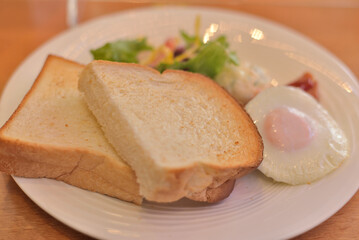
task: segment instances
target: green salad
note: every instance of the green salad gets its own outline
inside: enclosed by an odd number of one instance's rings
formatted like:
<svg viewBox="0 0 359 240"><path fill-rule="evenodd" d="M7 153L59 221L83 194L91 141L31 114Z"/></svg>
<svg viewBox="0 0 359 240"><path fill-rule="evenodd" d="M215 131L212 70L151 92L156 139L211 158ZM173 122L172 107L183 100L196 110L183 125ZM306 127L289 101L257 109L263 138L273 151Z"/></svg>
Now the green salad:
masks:
<svg viewBox="0 0 359 240"><path fill-rule="evenodd" d="M96 60L104 60L122 62L143 64L154 68L162 72L167 69L179 69L202 74L214 79L223 69L228 64L238 65L238 60L235 52L229 50L229 45L225 36L222 35L214 39L205 41L201 39L199 33L200 19L198 16L195 23L195 34L191 35L184 31L180 31L180 36L168 38L162 45L155 47L148 43L147 38L142 38L131 40L118 40L113 42L107 43L100 48L91 50L91 53Z"/></svg>

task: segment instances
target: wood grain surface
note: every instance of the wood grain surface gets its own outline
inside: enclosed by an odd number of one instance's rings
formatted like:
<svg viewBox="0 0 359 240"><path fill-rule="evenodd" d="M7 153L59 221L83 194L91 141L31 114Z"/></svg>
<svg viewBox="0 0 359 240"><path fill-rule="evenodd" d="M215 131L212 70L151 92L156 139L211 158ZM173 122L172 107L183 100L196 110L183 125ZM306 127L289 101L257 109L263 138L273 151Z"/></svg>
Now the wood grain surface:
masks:
<svg viewBox="0 0 359 240"><path fill-rule="evenodd" d="M307 36L323 46L333 53L345 63L358 78L359 74L359 5L358 1L349 0L345 1L326 0L302 1L298 0L292 1L277 0L257 1L213 0L209 1L195 1L194 4L208 3L212 6L231 9L256 15L285 25ZM34 0L0 0L0 92L2 91L7 81L18 66L29 54L46 41L68 28L66 21L66 1ZM30 200L7 174L0 173L0 239L92 239L64 225L46 213ZM295 238L296 240L313 239L359 239L359 192L340 210L333 216L323 223L311 230ZM79 21L82 22L107 13L119 11L130 8L140 7L154 4L147 3L136 4L124 1L79 1ZM159 1L155 4L163 4L167 1ZM189 4L189 0L180 4Z"/></svg>

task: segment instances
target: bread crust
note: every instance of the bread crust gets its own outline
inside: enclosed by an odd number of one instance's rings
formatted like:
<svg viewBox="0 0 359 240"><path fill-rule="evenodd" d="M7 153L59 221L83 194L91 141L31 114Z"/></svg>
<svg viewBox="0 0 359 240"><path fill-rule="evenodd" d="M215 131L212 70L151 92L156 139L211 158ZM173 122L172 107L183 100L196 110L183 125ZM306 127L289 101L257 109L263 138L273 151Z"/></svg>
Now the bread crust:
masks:
<svg viewBox="0 0 359 240"><path fill-rule="evenodd" d="M17 139L5 139L1 136L0 141L0 170L14 176L36 178L46 178L58 180L80 188L100 193L138 204L141 204L142 198L139 194L139 189L136 180L135 175L127 165L122 165L116 164L117 159L108 159L108 157L95 152L92 152L87 149L71 149L67 148L50 146L22 141Z"/></svg>
<svg viewBox="0 0 359 240"><path fill-rule="evenodd" d="M201 192L193 193L187 195L187 198L198 201L201 201L211 203L216 203L225 199L231 194L234 188L236 180L232 179L228 180L221 185L219 186L221 187L214 188L208 187Z"/></svg>

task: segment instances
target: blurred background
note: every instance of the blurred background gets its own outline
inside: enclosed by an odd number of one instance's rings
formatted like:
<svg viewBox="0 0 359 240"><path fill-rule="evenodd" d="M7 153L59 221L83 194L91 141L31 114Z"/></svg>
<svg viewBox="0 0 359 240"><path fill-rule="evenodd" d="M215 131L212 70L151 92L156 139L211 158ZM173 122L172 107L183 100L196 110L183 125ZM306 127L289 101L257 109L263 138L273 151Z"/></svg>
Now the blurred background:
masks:
<svg viewBox="0 0 359 240"><path fill-rule="evenodd" d="M99 16L128 9L157 5L197 5L230 9L253 14L280 23L296 30L322 45L346 63L356 76L359 76L359 0L353 0L225 0L180 0L171 1L159 0L155 1L141 0L58 0L54 1L48 0L0 0L0 52L2 57L0 61L0 93L6 81L21 61L36 48L59 33L77 24Z"/></svg>

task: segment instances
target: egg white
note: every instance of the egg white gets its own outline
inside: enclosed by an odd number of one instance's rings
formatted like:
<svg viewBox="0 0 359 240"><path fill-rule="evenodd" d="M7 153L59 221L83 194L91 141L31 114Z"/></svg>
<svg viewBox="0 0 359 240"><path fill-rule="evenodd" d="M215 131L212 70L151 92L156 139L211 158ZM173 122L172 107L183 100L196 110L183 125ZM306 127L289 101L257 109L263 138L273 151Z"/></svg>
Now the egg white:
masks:
<svg viewBox="0 0 359 240"><path fill-rule="evenodd" d="M263 91L250 101L245 108L253 120L262 136L264 146L263 161L259 168L262 173L278 182L282 182L294 185L301 184L310 183L323 177L338 167L349 155L349 143L344 133L335 121L323 107L311 96L302 90L293 87L283 86L278 86L267 89ZM282 150L275 146L266 138L264 130L264 123L266 115L278 107L286 107L290 111L304 118L309 124L315 134L306 146L300 149L292 151Z"/></svg>

